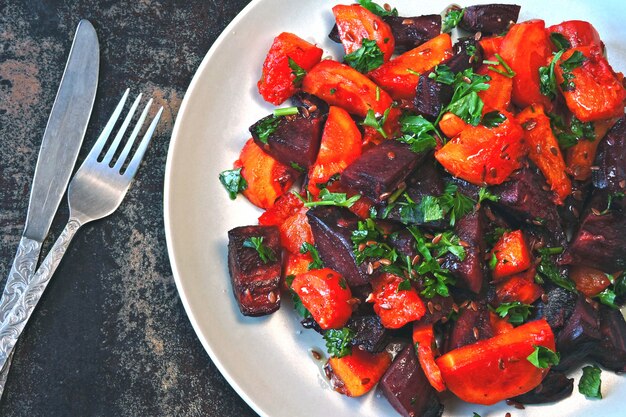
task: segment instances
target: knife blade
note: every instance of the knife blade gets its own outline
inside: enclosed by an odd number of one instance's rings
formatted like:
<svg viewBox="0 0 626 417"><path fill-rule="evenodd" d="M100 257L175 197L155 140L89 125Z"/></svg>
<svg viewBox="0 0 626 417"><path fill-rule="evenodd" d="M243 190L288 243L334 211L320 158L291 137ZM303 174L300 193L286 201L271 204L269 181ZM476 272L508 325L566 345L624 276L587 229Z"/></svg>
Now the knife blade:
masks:
<svg viewBox="0 0 626 417"><path fill-rule="evenodd" d="M66 189L84 137L93 106L98 82L99 66L99 45L97 35L91 23L83 19L78 24L62 78L43 136L33 179L25 227L0 302L0 320L4 321L34 275L42 245ZM10 364L10 359L0 373L0 395L1 397Z"/></svg>

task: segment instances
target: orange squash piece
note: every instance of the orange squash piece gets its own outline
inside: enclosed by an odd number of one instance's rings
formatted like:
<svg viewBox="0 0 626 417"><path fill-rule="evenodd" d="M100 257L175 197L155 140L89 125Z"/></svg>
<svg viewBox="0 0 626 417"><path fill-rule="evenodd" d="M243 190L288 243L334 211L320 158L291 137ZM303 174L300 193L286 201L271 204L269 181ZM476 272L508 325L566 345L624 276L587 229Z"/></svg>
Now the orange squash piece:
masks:
<svg viewBox="0 0 626 417"><path fill-rule="evenodd" d="M351 354L340 358L332 357L329 360L326 367L330 375L331 385L335 391L350 397L356 397L364 395L372 389L382 377L391 364L391 356L386 352L382 352L373 354L353 347Z"/></svg>

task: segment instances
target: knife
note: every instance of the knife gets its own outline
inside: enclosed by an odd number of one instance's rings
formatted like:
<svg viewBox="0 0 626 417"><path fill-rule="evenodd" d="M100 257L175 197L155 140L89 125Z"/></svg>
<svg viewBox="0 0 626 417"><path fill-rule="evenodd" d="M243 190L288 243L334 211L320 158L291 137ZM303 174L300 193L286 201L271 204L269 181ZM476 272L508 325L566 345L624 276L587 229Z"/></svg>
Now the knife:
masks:
<svg viewBox="0 0 626 417"><path fill-rule="evenodd" d="M22 294L34 275L37 265L42 244L47 235L54 216L66 189L84 137L93 106L98 82L99 62L99 45L97 35L91 23L86 20L81 20L78 25L60 85L43 136L32 185L25 227L0 302L0 320L4 321ZM10 357L0 372L0 396L2 395L11 361Z"/></svg>

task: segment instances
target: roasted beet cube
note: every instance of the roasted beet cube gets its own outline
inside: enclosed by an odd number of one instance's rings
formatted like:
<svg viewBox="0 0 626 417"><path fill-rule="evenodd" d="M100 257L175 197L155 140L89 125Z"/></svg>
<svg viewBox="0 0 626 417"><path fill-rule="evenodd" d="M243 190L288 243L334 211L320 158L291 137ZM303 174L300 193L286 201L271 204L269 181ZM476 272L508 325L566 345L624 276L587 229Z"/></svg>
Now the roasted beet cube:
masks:
<svg viewBox="0 0 626 417"><path fill-rule="evenodd" d="M610 308L606 306L600 305L600 326L601 340L597 347L592 350L591 357L604 367L617 372L626 372L626 322L622 313L618 310Z"/></svg>
<svg viewBox="0 0 626 417"><path fill-rule="evenodd" d="M570 396L573 391L574 378L567 378L566 374L558 371L550 370L550 371L539 385L532 390L522 395L513 398L514 401L524 404L541 404L559 401Z"/></svg>
<svg viewBox="0 0 626 417"><path fill-rule="evenodd" d="M301 114L277 117L273 115L265 117L250 127L250 131L257 145L270 155L280 162L301 171L308 169L315 161L320 146L323 124L323 117L312 117L307 111L308 117Z"/></svg>
<svg viewBox="0 0 626 417"><path fill-rule="evenodd" d="M626 116L622 116L614 126L609 131L599 144L595 162L597 169L592 169L592 178L594 186L601 189L605 189L609 192L613 193L626 191Z"/></svg>
<svg viewBox="0 0 626 417"><path fill-rule="evenodd" d="M327 114L329 110L328 104L319 98L315 96L301 91L293 95L290 99L292 106L299 107L301 113L306 117L318 118Z"/></svg>
<svg viewBox="0 0 626 417"><path fill-rule="evenodd" d="M281 260L281 251L279 229L275 226L242 226L229 231L228 263L234 295L238 303L242 314L248 316L260 316L269 314L277 310L280 306ZM262 250L265 250L264 260L254 246L248 247L254 238L261 240Z"/></svg>
<svg viewBox="0 0 626 417"><path fill-rule="evenodd" d="M577 294L560 287L554 287L545 293L546 296L536 302L533 319L545 318L552 329L556 331L563 327L571 315L576 304ZM542 301L545 298L546 302Z"/></svg>
<svg viewBox="0 0 626 417"><path fill-rule="evenodd" d="M622 211L614 210L604 213L593 210L586 214L577 233L571 243L563 258L564 264L584 265L610 273L622 270L626 267L626 224L626 217Z"/></svg>
<svg viewBox="0 0 626 417"><path fill-rule="evenodd" d="M353 316L345 325L355 333L351 343L353 346L358 347L371 353L378 353L385 349L385 347L390 338L390 332L382 324L379 316L372 314L371 315L357 316Z"/></svg>
<svg viewBox="0 0 626 417"><path fill-rule="evenodd" d="M367 284L369 280L365 265L357 265L351 238L352 232L357 229L358 218L347 209L331 206L313 208L308 211L307 215L318 251L322 260L326 266L336 271L343 276L351 287Z"/></svg>
<svg viewBox="0 0 626 417"><path fill-rule="evenodd" d="M395 359L382 378L379 385L383 393L395 410L405 417L440 417L443 412L443 407L436 394L436 390L431 386L422 370L412 345L408 345Z"/></svg>
<svg viewBox="0 0 626 417"><path fill-rule="evenodd" d="M450 315L453 309L454 301L452 297L444 297L440 295L435 295L433 298L427 301L425 300L427 307L425 315L419 321L426 324L431 323L435 323ZM430 306L432 302L432 310Z"/></svg>
<svg viewBox="0 0 626 417"><path fill-rule="evenodd" d="M414 17L388 16L384 17L385 22L390 26L394 37L396 50L401 51L412 49L441 34L441 15L437 14Z"/></svg>
<svg viewBox="0 0 626 417"><path fill-rule="evenodd" d="M461 72L469 68L476 70L482 65L483 57L483 51L479 42L473 37L469 37L467 38L463 38L458 40L453 47L454 55L445 62L443 63L446 65L455 73Z"/></svg>
<svg viewBox="0 0 626 417"><path fill-rule="evenodd" d="M600 340L600 326L598 310L594 308L585 296L579 295L572 313L562 329L556 334L556 346L557 350L561 355L560 363L554 367L555 370L566 371L570 370L588 355L597 345Z"/></svg>
<svg viewBox="0 0 626 417"><path fill-rule="evenodd" d="M461 281L458 283L477 294L481 291L483 282L484 272L484 260L483 260L485 248L484 231L485 230L483 217L480 210L468 214L462 217L455 225L455 233L460 239L469 245L465 248L466 256L462 261L453 254L446 255L443 267L448 269Z"/></svg>
<svg viewBox="0 0 626 417"><path fill-rule="evenodd" d="M435 121L441 111L450 101L453 94L453 90L451 86L437 82L429 77L427 73L420 76L416 90L416 95L414 101L414 111L418 114L431 121Z"/></svg>
<svg viewBox="0 0 626 417"><path fill-rule="evenodd" d="M505 32L510 25L517 22L520 9L520 5L506 4L487 4L483 5L475 5L466 7L463 17L459 25L463 29L474 32L481 32L487 34L499 34Z"/></svg>
<svg viewBox="0 0 626 417"><path fill-rule="evenodd" d="M367 197L377 202L387 199L391 194L407 177L413 170L425 157L425 153L415 153L411 151L409 146L394 140L387 140L378 145L371 148L366 151L343 171L340 179L342 186L361 193Z"/></svg>
<svg viewBox="0 0 626 417"><path fill-rule="evenodd" d="M461 311L458 318L452 326L451 330L447 335L444 345L444 351L447 352L476 342L480 340L487 339L494 336L489 314L489 310L486 304L482 302L478 302L474 301L465 309Z"/></svg>

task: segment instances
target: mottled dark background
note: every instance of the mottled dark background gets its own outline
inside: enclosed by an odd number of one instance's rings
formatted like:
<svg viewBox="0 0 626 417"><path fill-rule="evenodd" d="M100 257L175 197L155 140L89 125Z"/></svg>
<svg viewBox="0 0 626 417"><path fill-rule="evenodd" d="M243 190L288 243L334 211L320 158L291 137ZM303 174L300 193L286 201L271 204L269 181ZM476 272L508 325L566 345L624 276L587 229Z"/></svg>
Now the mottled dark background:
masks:
<svg viewBox="0 0 626 417"><path fill-rule="evenodd" d="M183 0L0 0L0 273L2 289L24 225L30 187L42 134L59 84L76 25L81 18L90 19L99 34L101 57L100 81L95 105L79 161L84 158L126 86L134 93L144 92L165 107L164 117L141 170L120 209L110 217L88 225L79 232L39 304L18 345L0 409L1 416L249 416L255 415L230 387L211 362L191 328L178 295L168 261L162 214L164 168L172 126L186 89L200 61L218 35L249 1ZM68 216L64 199L44 251L59 234Z"/></svg>

